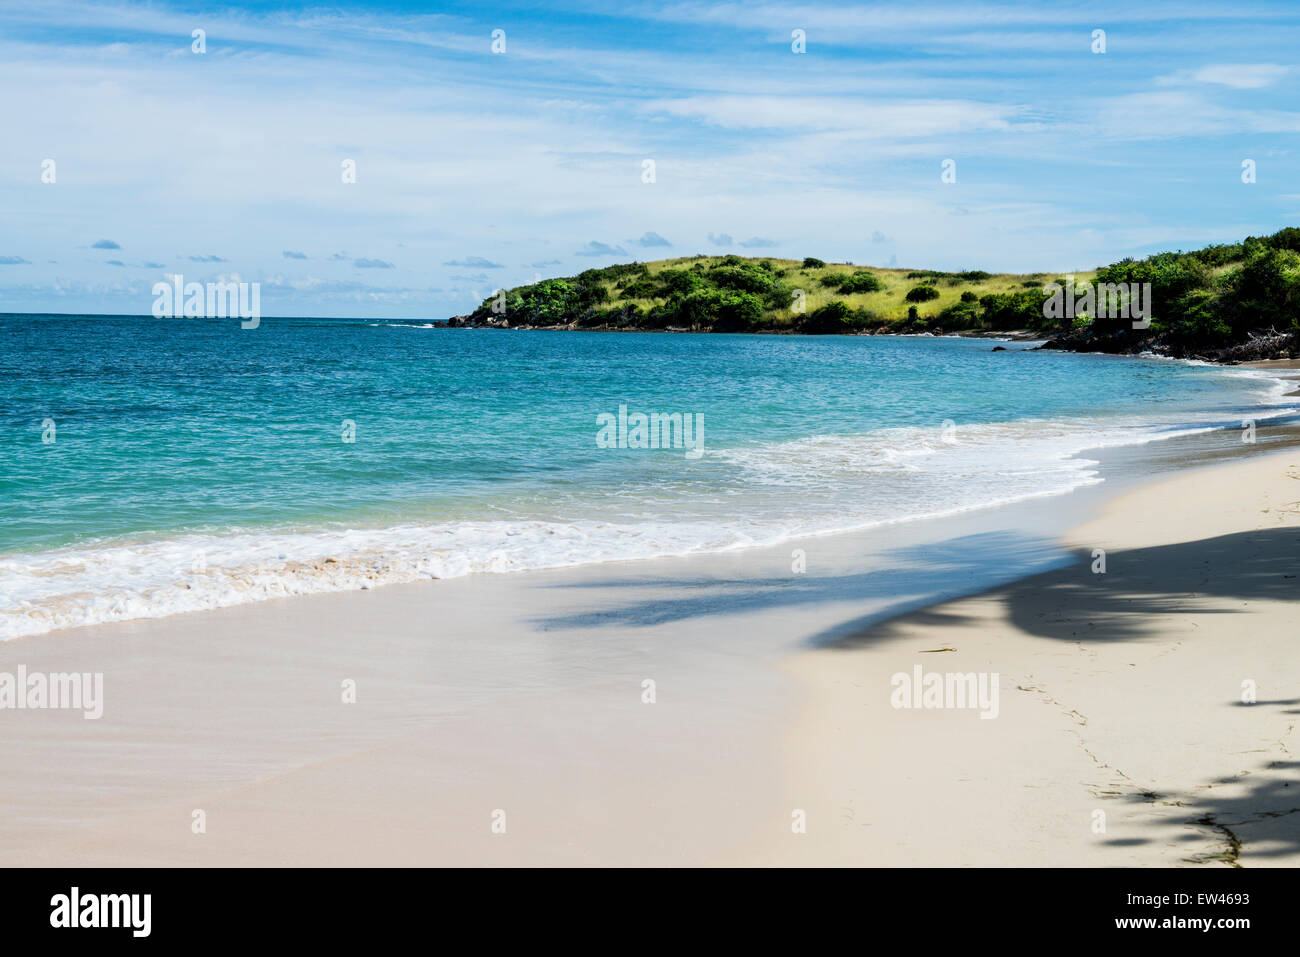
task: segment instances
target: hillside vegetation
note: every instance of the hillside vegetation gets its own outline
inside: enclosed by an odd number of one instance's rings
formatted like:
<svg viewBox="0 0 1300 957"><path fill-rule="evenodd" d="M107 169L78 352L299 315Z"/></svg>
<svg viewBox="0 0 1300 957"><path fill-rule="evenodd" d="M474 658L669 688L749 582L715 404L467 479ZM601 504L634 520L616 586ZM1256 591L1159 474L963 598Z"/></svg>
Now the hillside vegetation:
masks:
<svg viewBox="0 0 1300 957"><path fill-rule="evenodd" d="M692 256L646 263L620 264L506 290L503 296L490 297L464 321L512 326L711 331L855 332L894 326L914 329L1037 328L1044 322L1042 286L1054 278L1046 274L1022 275L870 268L844 264L830 264L810 258L804 261L730 256Z"/></svg>
<svg viewBox="0 0 1300 957"><path fill-rule="evenodd" d="M1129 320L1080 315L1058 319L1045 317L1049 283L1065 283L1067 277L1050 274L992 274L977 270L955 272L877 268L803 260L702 255L654 262L616 265L508 289L488 299L470 315L453 320L452 325L507 325L511 327L804 333L1029 331L1046 336L1064 336L1066 346L1120 351L1141 346L1176 353L1243 342L1258 329L1290 334L1300 328L1300 229L1286 228L1272 235L1188 252L1161 253L1141 260L1128 259L1088 272L1073 274L1074 283L1151 283L1153 307L1150 328L1137 333Z"/></svg>

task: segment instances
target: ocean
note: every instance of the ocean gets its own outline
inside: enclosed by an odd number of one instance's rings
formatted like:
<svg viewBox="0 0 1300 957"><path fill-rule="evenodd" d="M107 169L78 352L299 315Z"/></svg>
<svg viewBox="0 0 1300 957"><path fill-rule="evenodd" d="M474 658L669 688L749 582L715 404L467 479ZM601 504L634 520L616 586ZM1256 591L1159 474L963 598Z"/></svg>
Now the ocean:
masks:
<svg viewBox="0 0 1300 957"><path fill-rule="evenodd" d="M1282 383L1262 372L1164 360L1033 351L1024 344L944 337L825 337L451 330L420 321L264 318L255 330L231 320L21 315L0 317L0 432L0 640L93 623L157 616L292 595L434 578L715 551L944 515L1064 493L1101 480L1086 450L1144 443L1296 413Z"/></svg>

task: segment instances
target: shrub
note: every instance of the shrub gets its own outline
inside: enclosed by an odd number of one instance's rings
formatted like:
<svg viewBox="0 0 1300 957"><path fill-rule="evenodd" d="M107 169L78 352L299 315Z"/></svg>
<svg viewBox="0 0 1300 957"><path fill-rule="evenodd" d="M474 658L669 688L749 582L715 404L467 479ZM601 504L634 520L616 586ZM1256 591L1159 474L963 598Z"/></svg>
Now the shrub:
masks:
<svg viewBox="0 0 1300 957"><path fill-rule="evenodd" d="M987 294L979 300L983 311L982 322L991 328L1010 329L1026 328L1041 329L1055 326L1056 320L1046 319L1043 313L1043 304L1049 296L1040 289L1008 293Z"/></svg>
<svg viewBox="0 0 1300 957"><path fill-rule="evenodd" d="M611 265L601 270L593 270L592 272L600 273L608 280L625 280L639 276L650 276L649 267L641 263Z"/></svg>
<svg viewBox="0 0 1300 957"><path fill-rule="evenodd" d="M819 259L812 257L806 257L803 261L802 268L808 269L813 268L819 269L825 267L826 263Z"/></svg>
<svg viewBox="0 0 1300 957"><path fill-rule="evenodd" d="M1242 243L1226 245L1213 245L1189 254L1210 267L1220 266L1241 260L1244 254Z"/></svg>
<svg viewBox="0 0 1300 957"><path fill-rule="evenodd" d="M709 285L702 271L694 271L700 268L701 264L696 263L692 270L666 269L660 272L658 276L660 286L659 295L665 298L676 296L686 296L701 290Z"/></svg>
<svg viewBox="0 0 1300 957"><path fill-rule="evenodd" d="M749 293L740 292L723 294L718 303L716 317L712 325L714 330L719 332L736 331L744 331L762 323L764 317L763 304L757 297Z"/></svg>
<svg viewBox="0 0 1300 957"><path fill-rule="evenodd" d="M875 274L865 270L859 270L848 276L842 278L839 284L840 292L845 294L858 293L866 293L878 291L883 288L883 284Z"/></svg>
<svg viewBox="0 0 1300 957"><path fill-rule="evenodd" d="M1295 251L1300 251L1300 228L1292 227L1287 227L1280 230L1268 238L1269 245L1276 249L1285 249Z"/></svg>
<svg viewBox="0 0 1300 957"><path fill-rule="evenodd" d="M1196 290L1183 302L1173 334L1176 339L1190 345L1218 343L1231 334L1231 327L1219 305L1218 298L1211 290Z"/></svg>
<svg viewBox="0 0 1300 957"><path fill-rule="evenodd" d="M800 331L809 334L840 334L854 330L854 318L852 312L843 300L835 300L813 311L799 325Z"/></svg>
<svg viewBox="0 0 1300 957"><path fill-rule="evenodd" d="M979 325L980 313L978 305L972 293L972 299L966 299L964 294L962 300L947 307L940 312L939 316L940 324L947 328L962 329Z"/></svg>
<svg viewBox="0 0 1300 957"><path fill-rule="evenodd" d="M653 280L648 278L635 280L622 289L622 297L629 299L646 299L657 298L660 294L661 286Z"/></svg>
<svg viewBox="0 0 1300 957"><path fill-rule="evenodd" d="M1245 264L1224 277L1225 297L1223 319L1240 335L1253 328L1272 326L1281 329L1300 329L1300 254L1289 249L1272 248L1248 260Z"/></svg>
<svg viewBox="0 0 1300 957"><path fill-rule="evenodd" d="M905 299L909 302L924 302L939 298L940 293L933 285L923 284L914 287L906 293Z"/></svg>
<svg viewBox="0 0 1300 957"><path fill-rule="evenodd" d="M743 263L739 265L720 265L708 271L707 276L718 287L754 293L765 293L777 283L775 277L768 271L754 265Z"/></svg>

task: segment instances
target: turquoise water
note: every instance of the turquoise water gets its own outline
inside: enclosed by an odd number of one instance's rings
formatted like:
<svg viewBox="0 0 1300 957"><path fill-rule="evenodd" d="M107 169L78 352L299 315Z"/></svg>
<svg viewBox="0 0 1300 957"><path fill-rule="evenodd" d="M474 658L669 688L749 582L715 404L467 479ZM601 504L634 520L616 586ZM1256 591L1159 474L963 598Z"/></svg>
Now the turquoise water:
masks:
<svg viewBox="0 0 1300 957"><path fill-rule="evenodd" d="M290 594L433 577L730 548L1061 493L1097 479L1083 449L1147 441L1279 412L1280 388L1263 375L1174 362L1013 350L994 354L988 341L941 338L718 336L448 330L408 321L265 319L252 331L226 320L0 316L0 423L6 451L0 463L0 638L104 620L148 616ZM682 449L599 448L596 417L624 406L631 412L688 413L702 422L704 454L695 460Z"/></svg>

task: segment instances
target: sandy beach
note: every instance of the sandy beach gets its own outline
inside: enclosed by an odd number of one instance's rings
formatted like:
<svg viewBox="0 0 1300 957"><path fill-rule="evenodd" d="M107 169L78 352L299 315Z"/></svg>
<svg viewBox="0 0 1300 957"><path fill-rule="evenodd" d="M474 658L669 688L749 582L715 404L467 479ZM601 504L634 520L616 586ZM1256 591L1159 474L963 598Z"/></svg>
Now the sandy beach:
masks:
<svg viewBox="0 0 1300 957"><path fill-rule="evenodd" d="M1300 552L1300 452L1286 450L1160 477L1102 501L1100 511L1054 544L1030 538L966 529L939 572L971 595L921 608L890 578L891 560L862 561L863 535L835 535L778 548L401 585L64 631L0 644L0 670L103 672L104 716L91 721L74 711L9 710L0 751L0 864L13 865L629 865L712 864L1293 866L1300 858L1300 781L1295 773L1297 556ZM999 676L995 718L968 707L894 708L892 677L922 671ZM936 526L912 550L942 554ZM806 571L792 572L793 548L806 549ZM981 573L1004 580L983 589ZM1018 560L1041 569L1025 578Z"/></svg>
<svg viewBox="0 0 1300 957"><path fill-rule="evenodd" d="M801 656L790 668L809 688L809 709L787 743L796 782L805 782L808 808L824 825L793 846L807 862L964 865L1195 865L1294 866L1300 858L1300 783L1296 759L1296 609L1300 522L1300 455L1286 453L1179 475L1126 494L1067 537L1078 561L1069 567L865 629L823 652ZM884 691L891 675L919 664L937 672L1000 671L1001 709L996 720L980 720L972 711L892 709ZM1106 550L1106 574L1093 574L1098 548ZM1254 704L1242 699L1254 684Z"/></svg>

